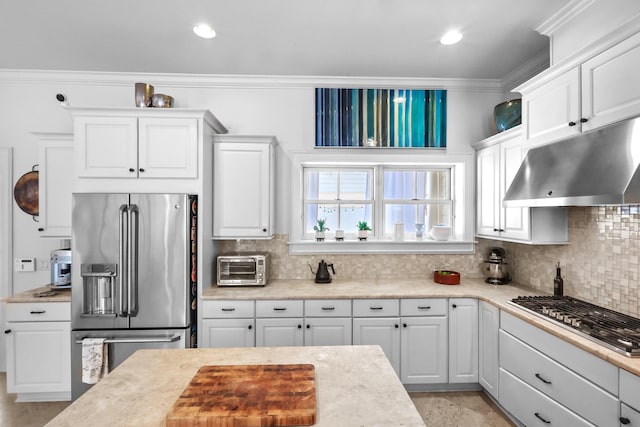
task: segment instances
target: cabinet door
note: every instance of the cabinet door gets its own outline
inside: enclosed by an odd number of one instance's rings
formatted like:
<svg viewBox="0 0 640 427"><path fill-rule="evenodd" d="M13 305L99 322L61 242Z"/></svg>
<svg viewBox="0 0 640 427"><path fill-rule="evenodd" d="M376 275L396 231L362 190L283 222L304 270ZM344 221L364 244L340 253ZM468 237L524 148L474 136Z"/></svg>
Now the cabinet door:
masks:
<svg viewBox="0 0 640 427"><path fill-rule="evenodd" d="M302 346L304 337L302 326L303 322L303 318L256 318L256 346Z"/></svg>
<svg viewBox="0 0 640 427"><path fill-rule="evenodd" d="M525 138L528 142L537 144L549 142L579 133L581 125L580 120L580 73L579 68L575 68L523 96L522 101L522 110Z"/></svg>
<svg viewBox="0 0 640 427"><path fill-rule="evenodd" d="M399 328L400 318L387 318L382 317L378 318L353 318L353 345L380 345L385 354L398 375L400 375L400 330Z"/></svg>
<svg viewBox="0 0 640 427"><path fill-rule="evenodd" d="M499 236L500 212L499 208L501 199L500 196L499 176L500 172L500 152L499 145L495 145L478 151L477 158L477 234L488 236Z"/></svg>
<svg viewBox="0 0 640 427"><path fill-rule="evenodd" d="M429 317L403 317L401 333L401 380L403 384L410 384L447 383L448 361L447 336L447 316L431 316Z"/></svg>
<svg viewBox="0 0 640 427"><path fill-rule="evenodd" d="M73 175L73 135L58 138L42 136L39 145L39 230L41 237L71 237L71 222L72 202L71 191Z"/></svg>
<svg viewBox="0 0 640 427"><path fill-rule="evenodd" d="M479 305L479 383L484 389L496 399L498 399L498 394L499 344L499 309L491 304L480 300Z"/></svg>
<svg viewBox="0 0 640 427"><path fill-rule="evenodd" d="M137 119L125 117L76 117L74 121L75 142L74 151L74 174L79 177L101 177L124 178L137 177L138 163L138 142Z"/></svg>
<svg viewBox="0 0 640 427"><path fill-rule="evenodd" d="M449 310L449 383L478 383L478 310L477 299L469 298L453 298L449 300L450 305Z"/></svg>
<svg viewBox="0 0 640 427"><path fill-rule="evenodd" d="M582 117L589 120L583 124L582 131L589 130L621 120L640 115L640 85L637 81L640 70L640 33L628 39L587 61L581 67L582 89Z"/></svg>
<svg viewBox="0 0 640 427"><path fill-rule="evenodd" d="M198 121L194 119L164 118L140 118L138 122L139 152L138 169L140 178L198 178Z"/></svg>
<svg viewBox="0 0 640 427"><path fill-rule="evenodd" d="M271 145L262 143L214 143L214 236L219 238L268 237L272 236L271 223L272 174L271 167Z"/></svg>
<svg viewBox="0 0 640 427"><path fill-rule="evenodd" d="M7 352L7 393L40 393L71 392L70 347L70 322L11 322L6 324Z"/></svg>
<svg viewBox="0 0 640 427"><path fill-rule="evenodd" d="M351 318L325 317L321 318L305 318L304 342L305 346L321 346L344 345L351 345L352 341L352 325Z"/></svg>
<svg viewBox="0 0 640 427"><path fill-rule="evenodd" d="M500 192L498 208L501 213L500 218L500 237L523 240L529 240L531 236L530 229L530 208L512 207L505 208L501 206L502 201L521 164L524 157L524 145L521 137L502 142L500 146Z"/></svg>
<svg viewBox="0 0 640 427"><path fill-rule="evenodd" d="M254 319L241 318L239 319L203 319L202 323L203 329L203 348L209 348L246 347L255 347L255 336Z"/></svg>

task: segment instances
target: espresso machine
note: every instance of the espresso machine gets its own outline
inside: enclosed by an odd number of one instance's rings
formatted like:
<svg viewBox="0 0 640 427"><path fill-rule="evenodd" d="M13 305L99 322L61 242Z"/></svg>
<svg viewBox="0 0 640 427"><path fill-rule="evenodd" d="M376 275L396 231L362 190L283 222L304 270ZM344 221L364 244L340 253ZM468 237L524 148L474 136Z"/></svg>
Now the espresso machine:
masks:
<svg viewBox="0 0 640 427"><path fill-rule="evenodd" d="M60 288L71 288L71 272L72 256L71 249L56 249L51 252L50 256L51 282L52 286Z"/></svg>
<svg viewBox="0 0 640 427"><path fill-rule="evenodd" d="M506 261L505 250L499 247L490 248L488 260L483 263L483 271L485 275L485 282L487 283L499 285L511 282L511 277L508 271L508 265Z"/></svg>

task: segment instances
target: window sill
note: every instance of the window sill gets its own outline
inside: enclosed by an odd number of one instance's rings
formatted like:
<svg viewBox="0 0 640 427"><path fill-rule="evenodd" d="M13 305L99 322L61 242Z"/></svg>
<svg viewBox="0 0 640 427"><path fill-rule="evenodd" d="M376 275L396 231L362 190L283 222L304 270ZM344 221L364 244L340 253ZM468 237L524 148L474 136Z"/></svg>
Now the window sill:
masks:
<svg viewBox="0 0 640 427"><path fill-rule="evenodd" d="M396 253L401 254L470 254L474 253L475 241L437 241L433 240L415 241L406 241L372 240L363 241L353 240L346 240L341 242L330 240L325 240L324 242L308 241L304 241L288 242L289 250L289 254L392 254Z"/></svg>

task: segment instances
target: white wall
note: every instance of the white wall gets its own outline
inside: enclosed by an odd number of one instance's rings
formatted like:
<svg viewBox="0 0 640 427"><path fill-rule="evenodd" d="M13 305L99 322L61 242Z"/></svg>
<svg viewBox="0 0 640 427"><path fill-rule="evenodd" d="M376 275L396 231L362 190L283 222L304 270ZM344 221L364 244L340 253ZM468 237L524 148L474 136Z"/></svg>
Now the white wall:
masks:
<svg viewBox="0 0 640 427"><path fill-rule="evenodd" d="M276 233L287 233L289 218L289 162L291 152L312 151L314 144L314 86L326 86L324 79L276 78L233 78L217 76L138 75L91 73L76 73L18 72L5 70L0 72L0 130L0 147L14 147L13 184L37 162L37 138L29 132L73 132L73 125L69 112L62 108L55 99L56 93L64 93L72 106L134 106L134 83L140 81L151 83L157 92L172 95L176 100L175 107L208 108L233 134L250 134L275 135L279 140L276 212ZM455 80L448 94L448 151L455 153L473 153L469 145L494 133L493 107L502 101L501 87L493 81L475 81L466 83ZM60 247L61 240L40 238L37 230L38 224L14 205L13 214L13 256L48 259L50 250ZM14 274L13 291L17 293L49 282L49 270ZM412 80L404 87L446 87L446 81ZM337 82L344 87L374 87L371 82L355 78ZM402 84L396 79L392 82L397 87ZM375 86L384 87L378 80Z"/></svg>

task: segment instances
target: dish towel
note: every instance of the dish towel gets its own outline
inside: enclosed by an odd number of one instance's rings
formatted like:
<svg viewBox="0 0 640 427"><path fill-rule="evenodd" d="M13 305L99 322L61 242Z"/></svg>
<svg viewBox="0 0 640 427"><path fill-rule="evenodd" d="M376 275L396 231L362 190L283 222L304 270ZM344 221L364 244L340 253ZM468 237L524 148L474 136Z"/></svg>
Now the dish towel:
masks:
<svg viewBox="0 0 640 427"><path fill-rule="evenodd" d="M108 373L108 344L105 343L105 338L85 338L82 342L82 383L95 384Z"/></svg>

